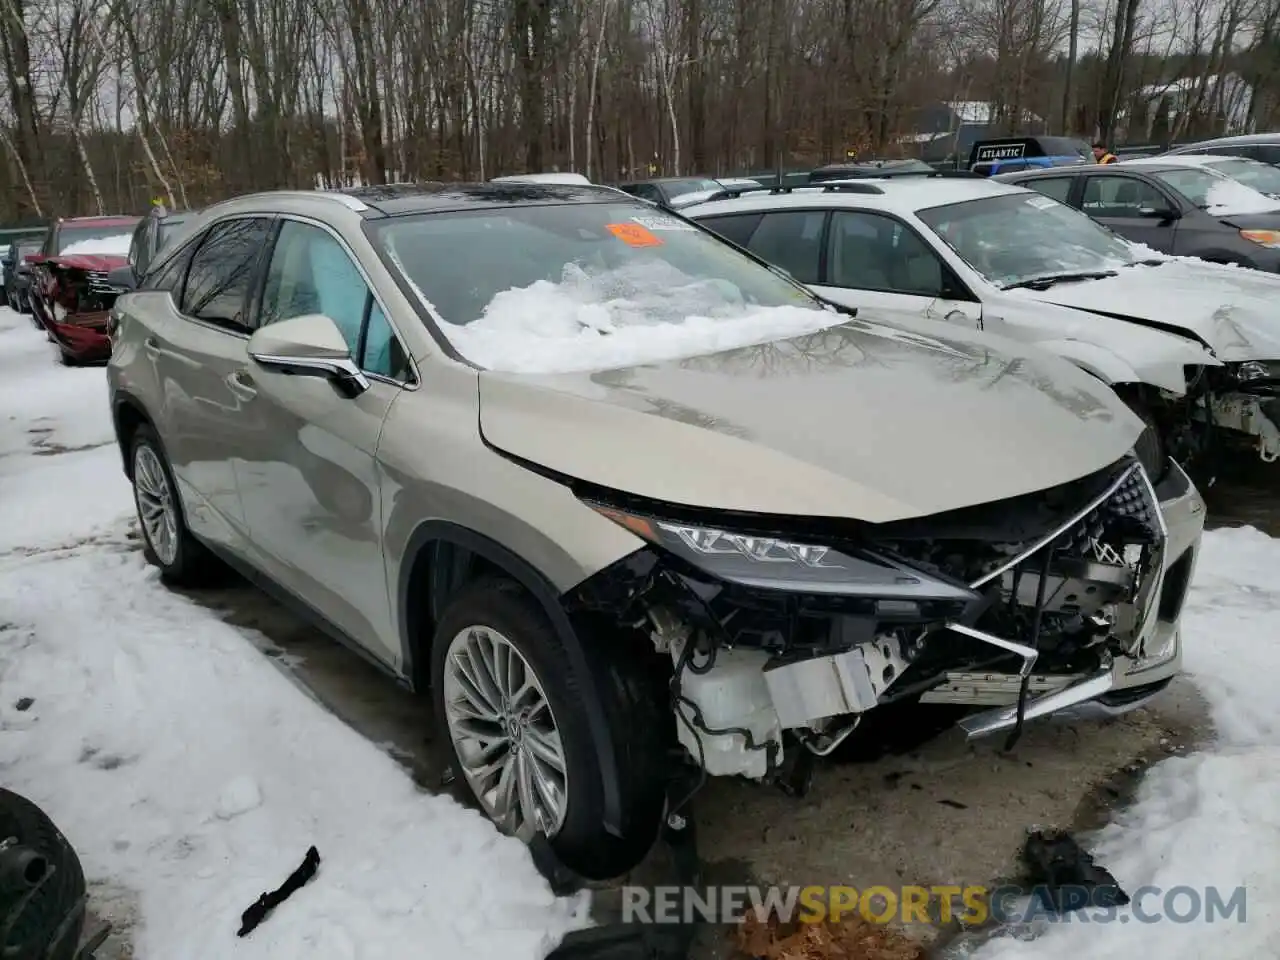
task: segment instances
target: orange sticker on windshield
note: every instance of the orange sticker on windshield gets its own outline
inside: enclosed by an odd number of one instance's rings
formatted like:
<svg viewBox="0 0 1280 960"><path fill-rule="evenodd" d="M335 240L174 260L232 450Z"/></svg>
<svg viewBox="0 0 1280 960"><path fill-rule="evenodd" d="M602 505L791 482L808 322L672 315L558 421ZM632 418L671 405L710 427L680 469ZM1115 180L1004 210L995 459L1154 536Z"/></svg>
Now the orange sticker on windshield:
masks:
<svg viewBox="0 0 1280 960"><path fill-rule="evenodd" d="M626 244L633 247L650 247L663 245L664 241L658 237L647 228L637 223L615 223L606 225L606 229Z"/></svg>

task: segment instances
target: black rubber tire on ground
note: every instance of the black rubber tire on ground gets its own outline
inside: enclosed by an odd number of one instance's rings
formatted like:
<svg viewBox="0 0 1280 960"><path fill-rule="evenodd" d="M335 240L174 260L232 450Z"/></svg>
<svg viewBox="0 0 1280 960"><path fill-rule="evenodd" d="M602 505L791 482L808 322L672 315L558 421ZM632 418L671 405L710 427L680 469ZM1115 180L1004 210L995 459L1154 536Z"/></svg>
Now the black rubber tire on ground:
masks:
<svg viewBox="0 0 1280 960"><path fill-rule="evenodd" d="M158 459L176 509L177 548L173 562L167 565L161 561L149 540L139 509L138 518L144 556L149 563L157 567L164 581L175 586L200 586L212 582L220 570L218 561L203 544L198 541L187 527L178 488L162 445L154 429L147 423L136 428L129 441L129 458L131 480L137 475L134 468L139 448L144 445L150 447ZM135 506L137 506L137 491L135 485Z"/></svg>
<svg viewBox="0 0 1280 960"><path fill-rule="evenodd" d="M609 657L590 664L616 754L624 822L634 825L629 836L620 838L606 831L603 824L603 787L591 740L591 718L583 706L582 685L563 644L538 603L516 582L502 578L485 578L462 588L451 600L435 632L431 653L432 697L440 745L468 799L475 801L461 770L446 723L442 680L449 641L470 626L490 626L512 642L539 678L561 734L568 777L568 801L564 824L549 844L561 861L582 876L596 881L616 877L635 867L653 846L661 825L665 801L667 762L665 737L672 721L661 687L656 690L624 642L611 649Z"/></svg>
<svg viewBox="0 0 1280 960"><path fill-rule="evenodd" d="M28 799L0 787L0 842L14 837L19 845L27 846L42 856L53 871L25 906L15 927L0 946L0 956L14 956L23 960L49 957L53 960L70 960L76 953L85 923L83 911L60 934L52 954L46 954L63 923L84 897L86 888L82 867L74 850L47 815Z"/></svg>
<svg viewBox="0 0 1280 960"><path fill-rule="evenodd" d="M1128 407L1144 422L1145 426L1135 445L1135 452L1147 471L1152 484L1157 484L1163 479L1168 469L1168 451L1164 436L1150 408L1138 394L1130 390L1118 390L1118 394Z"/></svg>
<svg viewBox="0 0 1280 960"><path fill-rule="evenodd" d="M71 354L64 348L59 346L58 351L60 364L67 367L75 367L82 366L80 362L75 356Z"/></svg>

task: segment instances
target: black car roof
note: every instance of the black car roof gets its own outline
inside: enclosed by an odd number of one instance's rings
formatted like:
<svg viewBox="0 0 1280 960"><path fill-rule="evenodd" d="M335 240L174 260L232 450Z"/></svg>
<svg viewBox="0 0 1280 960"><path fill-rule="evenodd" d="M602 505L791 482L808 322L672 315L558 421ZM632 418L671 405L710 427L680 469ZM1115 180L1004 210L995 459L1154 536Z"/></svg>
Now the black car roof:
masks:
<svg viewBox="0 0 1280 960"><path fill-rule="evenodd" d="M626 199L616 190L600 186L519 182L485 182L481 183L424 183L369 186L344 189L342 193L357 199L379 213L388 216L433 212L447 212L463 210L560 203L599 203Z"/></svg>

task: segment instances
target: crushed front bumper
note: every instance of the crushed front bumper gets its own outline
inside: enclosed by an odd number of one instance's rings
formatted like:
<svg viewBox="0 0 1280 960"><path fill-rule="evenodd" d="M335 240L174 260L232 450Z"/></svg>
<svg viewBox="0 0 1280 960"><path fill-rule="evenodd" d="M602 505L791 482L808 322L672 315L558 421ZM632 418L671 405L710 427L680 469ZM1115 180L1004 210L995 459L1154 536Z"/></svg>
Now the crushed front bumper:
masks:
<svg viewBox="0 0 1280 960"><path fill-rule="evenodd" d="M1194 573L1205 517L1205 501L1176 464L1173 476L1162 485L1160 505L1168 536L1162 593L1157 602L1155 623L1136 656L1116 656L1107 666L1088 674L1030 674L1027 678L1028 694L1023 720L1066 714L1081 717L1109 717L1123 714L1146 704L1164 689L1181 668L1182 652L1180 625L1182 608ZM960 725L972 739L1015 727L1017 723L1017 705L1023 680L1021 674L989 672L949 672L943 683L922 695L921 702L955 704L993 708L967 716Z"/></svg>

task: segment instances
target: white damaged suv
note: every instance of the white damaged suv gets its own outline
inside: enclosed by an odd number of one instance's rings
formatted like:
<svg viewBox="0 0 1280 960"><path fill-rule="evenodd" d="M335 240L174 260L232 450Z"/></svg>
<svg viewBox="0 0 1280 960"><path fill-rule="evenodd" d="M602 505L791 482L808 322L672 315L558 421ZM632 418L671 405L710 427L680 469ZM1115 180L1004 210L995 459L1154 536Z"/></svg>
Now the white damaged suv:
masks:
<svg viewBox="0 0 1280 960"><path fill-rule="evenodd" d="M1152 469L1168 454L1183 463L1204 464L1215 441L1232 438L1249 442L1266 462L1280 457L1280 320L1273 310L1280 293L1280 277L1165 256L1125 240L1063 203L1024 188L971 177L907 175L788 189L731 191L684 214L791 274L826 299L847 306L904 313L1000 334L1049 349L1111 385L1150 426L1140 450Z"/></svg>

